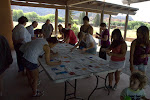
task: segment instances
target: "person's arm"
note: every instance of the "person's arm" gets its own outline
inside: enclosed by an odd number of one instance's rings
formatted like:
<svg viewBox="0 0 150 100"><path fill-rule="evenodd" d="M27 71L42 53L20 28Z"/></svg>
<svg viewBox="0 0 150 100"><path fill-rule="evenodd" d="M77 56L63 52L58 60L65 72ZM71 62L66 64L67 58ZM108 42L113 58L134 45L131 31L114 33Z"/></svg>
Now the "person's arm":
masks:
<svg viewBox="0 0 150 100"><path fill-rule="evenodd" d="M43 49L45 52L45 58L47 65L53 66L54 65L60 65L61 63L61 61L57 62L50 62L50 47L48 45L44 45Z"/></svg>
<svg viewBox="0 0 150 100"><path fill-rule="evenodd" d="M94 43L90 43L90 47L86 48L81 49L84 51L94 48L92 47L94 47Z"/></svg>
<svg viewBox="0 0 150 100"><path fill-rule="evenodd" d="M93 27L91 25L90 34L93 35Z"/></svg>
<svg viewBox="0 0 150 100"><path fill-rule="evenodd" d="M69 43L70 39L70 34L72 33L68 32L64 34L66 34L66 36L63 41L66 43Z"/></svg>
<svg viewBox="0 0 150 100"><path fill-rule="evenodd" d="M142 100L150 100L150 99L149 99L144 96L143 98L142 96Z"/></svg>
<svg viewBox="0 0 150 100"><path fill-rule="evenodd" d="M79 38L79 40L77 44L72 48L71 47L71 51L73 51L73 49L77 48L80 44L82 40L82 38Z"/></svg>
<svg viewBox="0 0 150 100"><path fill-rule="evenodd" d="M125 99L121 96L120 95L120 100L124 100Z"/></svg>
<svg viewBox="0 0 150 100"><path fill-rule="evenodd" d="M135 39L131 44L130 53L130 70L132 73L134 69L133 64L133 57L135 49L136 43Z"/></svg>
<svg viewBox="0 0 150 100"><path fill-rule="evenodd" d="M110 53L110 56L123 57L125 57L127 49L127 44L125 43L123 43L121 49L121 53L119 54L114 53ZM108 53L108 55L109 55L109 54Z"/></svg>

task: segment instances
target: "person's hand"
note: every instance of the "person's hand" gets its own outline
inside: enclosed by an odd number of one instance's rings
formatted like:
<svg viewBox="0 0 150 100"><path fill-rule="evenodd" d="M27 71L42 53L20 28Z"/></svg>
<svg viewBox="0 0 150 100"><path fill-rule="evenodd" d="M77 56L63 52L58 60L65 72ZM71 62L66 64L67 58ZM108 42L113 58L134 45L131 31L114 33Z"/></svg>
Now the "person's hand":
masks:
<svg viewBox="0 0 150 100"><path fill-rule="evenodd" d="M57 63L58 65L62 65L60 64L63 62L59 61Z"/></svg>
<svg viewBox="0 0 150 100"><path fill-rule="evenodd" d="M88 48L83 48L82 51L86 51L87 49Z"/></svg>
<svg viewBox="0 0 150 100"><path fill-rule="evenodd" d="M70 51L71 53L74 49L74 47L70 49Z"/></svg>
<svg viewBox="0 0 150 100"><path fill-rule="evenodd" d="M113 54L114 53L110 52L106 54L108 54L108 56L113 56Z"/></svg>
<svg viewBox="0 0 150 100"><path fill-rule="evenodd" d="M142 60L143 59L147 57L147 56L148 55L144 54L140 56Z"/></svg>
<svg viewBox="0 0 150 100"><path fill-rule="evenodd" d="M130 69L131 73L135 70L134 69L133 65L130 65Z"/></svg>
<svg viewBox="0 0 150 100"><path fill-rule="evenodd" d="M110 53L110 50L109 49L105 49L106 54L107 53Z"/></svg>
<svg viewBox="0 0 150 100"><path fill-rule="evenodd" d="M58 54L58 52L54 53L55 56L59 55Z"/></svg>

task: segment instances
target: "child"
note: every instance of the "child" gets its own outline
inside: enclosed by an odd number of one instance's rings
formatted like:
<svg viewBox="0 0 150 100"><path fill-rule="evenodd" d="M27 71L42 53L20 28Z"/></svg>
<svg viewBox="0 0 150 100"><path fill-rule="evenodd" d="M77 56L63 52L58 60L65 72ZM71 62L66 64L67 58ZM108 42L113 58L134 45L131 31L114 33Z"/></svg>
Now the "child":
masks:
<svg viewBox="0 0 150 100"><path fill-rule="evenodd" d="M144 73L146 72L148 60L148 57L150 57L150 47L149 34L149 30L146 26L142 26L138 28L137 31L137 39L134 40L131 45L130 56L130 68L131 72L136 71L140 71Z"/></svg>
<svg viewBox="0 0 150 100"><path fill-rule="evenodd" d="M120 99L121 100L142 100L140 99L144 100L150 100L150 99L148 99L145 97L145 93L143 88L146 86L147 82L147 78L143 73L139 72L136 72L132 73L132 74L130 78L130 86L129 87L124 89L121 94Z"/></svg>
<svg viewBox="0 0 150 100"><path fill-rule="evenodd" d="M125 41L124 41L120 30L118 29L114 29L116 30L113 30L111 38L112 43L111 44L109 48L107 49L103 48L102 51L102 52L106 52L111 58L109 62L109 66L112 67L118 66L117 67L120 69L116 70L116 72L109 73L109 84L108 88L115 90L117 89L118 82L119 84L121 70L122 70L125 64L125 57L127 49L127 45ZM113 82L113 78L115 78L115 82L114 86L112 86Z"/></svg>

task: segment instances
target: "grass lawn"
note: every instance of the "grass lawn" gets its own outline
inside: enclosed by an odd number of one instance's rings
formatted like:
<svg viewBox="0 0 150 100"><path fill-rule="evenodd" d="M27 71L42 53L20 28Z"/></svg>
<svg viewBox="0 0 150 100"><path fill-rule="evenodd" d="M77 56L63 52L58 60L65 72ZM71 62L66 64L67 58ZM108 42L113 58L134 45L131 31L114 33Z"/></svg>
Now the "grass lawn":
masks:
<svg viewBox="0 0 150 100"><path fill-rule="evenodd" d="M127 30L127 37L130 38L136 38L136 30ZM43 24L45 23L38 23L38 25L36 29L41 29ZM99 32L99 27L93 27L94 31L94 35L96 32ZM18 23L19 22L13 22L13 23L15 27ZM31 24L31 22L28 22L26 26L32 25ZM122 34L123 37L124 35L124 30L121 30ZM110 29L110 35L112 33L113 29ZM80 29L80 25L77 25L79 29ZM55 29L55 27L54 23L52 23L54 27ZM64 24L61 25L66 26Z"/></svg>

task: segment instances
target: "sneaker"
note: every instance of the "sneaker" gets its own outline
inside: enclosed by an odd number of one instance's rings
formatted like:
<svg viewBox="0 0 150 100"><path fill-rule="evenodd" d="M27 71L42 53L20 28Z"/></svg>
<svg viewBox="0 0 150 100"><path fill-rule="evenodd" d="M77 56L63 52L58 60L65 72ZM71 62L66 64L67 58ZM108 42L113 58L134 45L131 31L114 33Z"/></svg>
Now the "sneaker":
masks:
<svg viewBox="0 0 150 100"><path fill-rule="evenodd" d="M114 92L117 88L117 85L115 84L113 88Z"/></svg>
<svg viewBox="0 0 150 100"><path fill-rule="evenodd" d="M31 97L40 97L44 95L44 91L40 91L38 90L36 94Z"/></svg>
<svg viewBox="0 0 150 100"><path fill-rule="evenodd" d="M105 87L106 91L108 88L109 90L112 89L112 86L109 85Z"/></svg>

